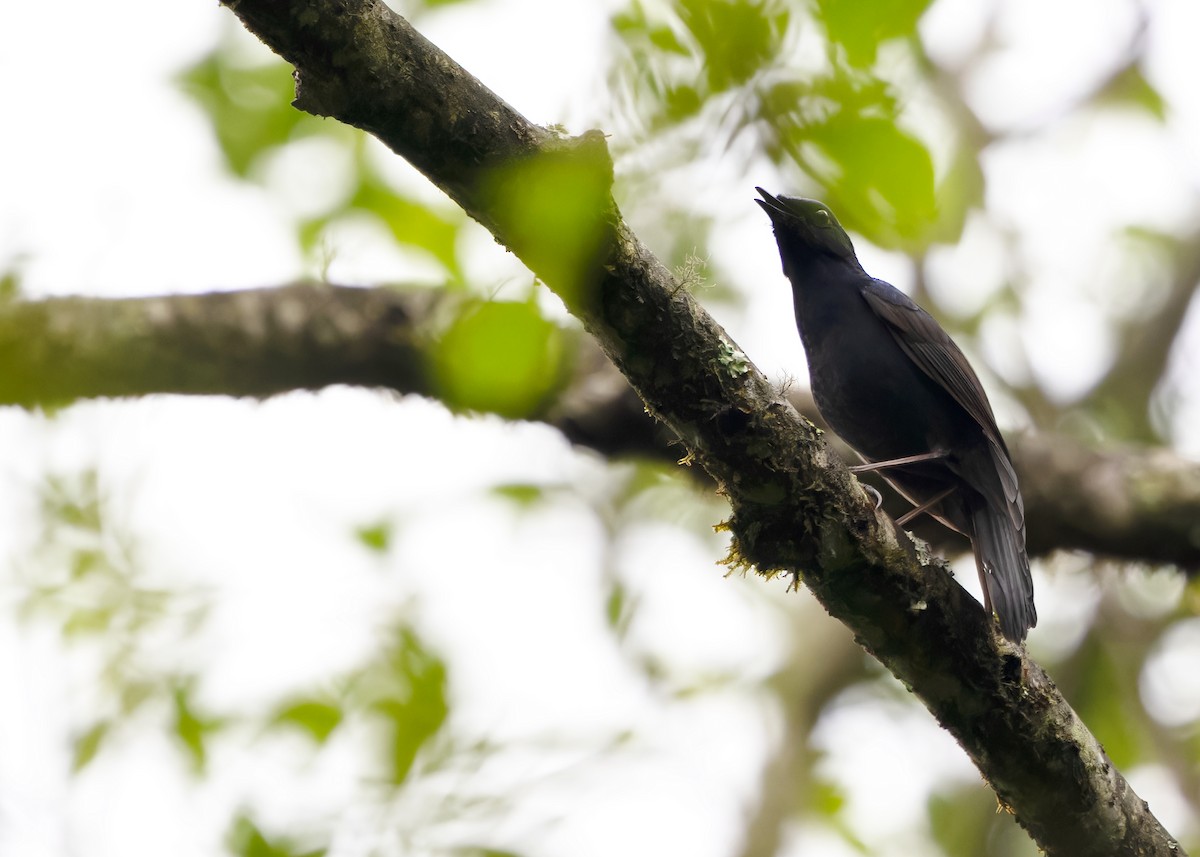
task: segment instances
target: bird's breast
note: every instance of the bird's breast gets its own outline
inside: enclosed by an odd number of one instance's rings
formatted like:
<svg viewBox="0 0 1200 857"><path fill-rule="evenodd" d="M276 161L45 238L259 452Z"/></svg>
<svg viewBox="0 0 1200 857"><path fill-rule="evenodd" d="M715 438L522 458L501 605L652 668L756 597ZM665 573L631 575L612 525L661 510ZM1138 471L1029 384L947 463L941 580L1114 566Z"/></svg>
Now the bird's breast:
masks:
<svg viewBox="0 0 1200 857"><path fill-rule="evenodd" d="M797 306L797 320L807 357L814 399L822 415L834 432L871 460L885 460L953 446L961 432L969 429L970 419L950 395L923 373L900 347L884 321L874 314L861 297L855 294L856 301L843 301L820 312L803 312Z"/></svg>

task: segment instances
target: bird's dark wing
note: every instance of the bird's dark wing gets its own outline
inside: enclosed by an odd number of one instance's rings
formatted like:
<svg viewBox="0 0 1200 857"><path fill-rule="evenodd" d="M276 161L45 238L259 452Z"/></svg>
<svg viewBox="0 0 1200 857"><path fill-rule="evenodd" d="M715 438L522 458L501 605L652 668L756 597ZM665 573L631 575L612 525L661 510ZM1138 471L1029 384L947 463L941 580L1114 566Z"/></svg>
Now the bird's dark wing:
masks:
<svg viewBox="0 0 1200 857"><path fill-rule="evenodd" d="M957 346L933 318L905 295L883 281L873 280L863 288L863 294L870 308L883 320L902 349L924 373L950 394L982 428L989 439L999 436L994 417L982 386L972 368Z"/></svg>
<svg viewBox="0 0 1200 857"><path fill-rule="evenodd" d="M1015 524L1022 529L1024 525L1023 512L1016 475L984 390L974 371L957 346L932 317L901 292L883 281L873 279L861 290L869 306L885 323L901 348L920 370L948 392L980 427L988 441L993 461Z"/></svg>

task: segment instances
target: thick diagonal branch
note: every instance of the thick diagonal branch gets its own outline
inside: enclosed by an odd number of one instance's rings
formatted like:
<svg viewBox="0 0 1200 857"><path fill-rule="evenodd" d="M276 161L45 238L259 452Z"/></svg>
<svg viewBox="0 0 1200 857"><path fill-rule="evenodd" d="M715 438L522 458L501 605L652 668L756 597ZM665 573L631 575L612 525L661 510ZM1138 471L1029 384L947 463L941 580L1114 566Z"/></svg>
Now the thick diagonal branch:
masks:
<svg viewBox="0 0 1200 857"><path fill-rule="evenodd" d="M377 0L229 0L242 22L298 69L298 107L367 129L429 176L560 294L658 417L670 426L729 495L736 561L754 563L761 571L800 574L822 603L923 700L943 725L955 735L999 795L1048 853L1180 853L1038 666L997 640L991 622L935 562L919 562L911 544L898 536L819 438L725 334L625 227L607 191L612 172L600 134L564 141L524 120ZM548 204L552 191L564 188L582 199L564 231L562 210ZM530 162L550 167L533 173L520 168ZM562 241L575 243L564 257Z"/></svg>

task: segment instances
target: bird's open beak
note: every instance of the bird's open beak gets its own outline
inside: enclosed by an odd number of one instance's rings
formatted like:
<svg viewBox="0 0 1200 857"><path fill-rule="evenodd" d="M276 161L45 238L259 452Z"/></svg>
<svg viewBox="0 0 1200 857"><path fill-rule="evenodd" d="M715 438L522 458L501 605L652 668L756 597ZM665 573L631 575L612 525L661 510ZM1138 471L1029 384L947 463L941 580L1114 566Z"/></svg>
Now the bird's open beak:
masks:
<svg viewBox="0 0 1200 857"><path fill-rule="evenodd" d="M774 222L776 214L788 214L787 209L780 200L756 185L755 189L762 198L754 200L768 215Z"/></svg>

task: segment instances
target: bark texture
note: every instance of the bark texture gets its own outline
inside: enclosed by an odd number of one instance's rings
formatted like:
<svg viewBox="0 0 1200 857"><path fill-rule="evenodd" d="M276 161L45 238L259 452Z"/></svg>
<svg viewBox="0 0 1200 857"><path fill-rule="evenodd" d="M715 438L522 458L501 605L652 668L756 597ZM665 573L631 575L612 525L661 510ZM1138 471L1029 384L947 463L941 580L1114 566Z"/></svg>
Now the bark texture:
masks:
<svg viewBox="0 0 1200 857"><path fill-rule="evenodd" d="M402 298L389 290L338 288L308 284L271 289L117 299L70 297L0 305L0 403L48 407L84 398L140 396L157 393L204 394L262 397L295 389L316 389L337 383L383 386L424 394L432 392L426 363L428 342L420 322L427 321L426 302L419 294Z"/></svg>

